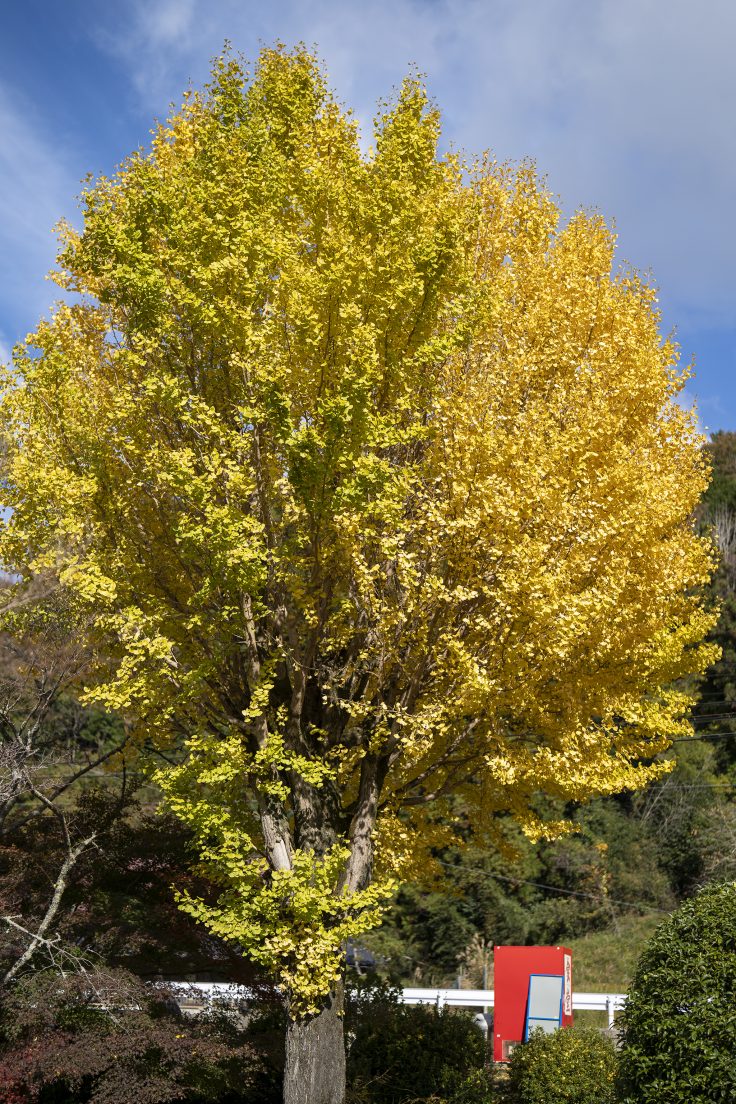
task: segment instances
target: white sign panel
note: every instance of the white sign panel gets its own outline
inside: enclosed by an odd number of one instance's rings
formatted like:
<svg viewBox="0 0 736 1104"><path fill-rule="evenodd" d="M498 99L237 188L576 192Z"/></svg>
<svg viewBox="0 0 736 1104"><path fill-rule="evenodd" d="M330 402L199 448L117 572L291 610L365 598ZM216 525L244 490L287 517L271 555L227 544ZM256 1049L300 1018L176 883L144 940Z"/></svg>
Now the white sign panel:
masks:
<svg viewBox="0 0 736 1104"><path fill-rule="evenodd" d="M571 955L565 953L564 958L564 987L563 1008L565 1016L572 1016L572 968Z"/></svg>

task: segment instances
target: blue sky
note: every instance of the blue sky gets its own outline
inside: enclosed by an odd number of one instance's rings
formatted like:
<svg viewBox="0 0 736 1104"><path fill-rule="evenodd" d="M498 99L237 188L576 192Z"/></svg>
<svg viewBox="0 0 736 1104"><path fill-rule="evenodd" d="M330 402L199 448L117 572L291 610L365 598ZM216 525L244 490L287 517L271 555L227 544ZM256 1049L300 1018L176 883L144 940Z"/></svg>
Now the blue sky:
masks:
<svg viewBox="0 0 736 1104"><path fill-rule="evenodd" d="M598 209L617 225L620 259L652 273L659 288L664 330L676 328L685 361L695 356L697 377L689 386L706 428L736 429L736 109L736 4L731 0L514 0L273 0L118 0L115 4L90 0L4 0L0 42L0 359L49 307L55 288L43 279L55 255L51 227L61 215L76 220L76 197L84 174L109 172L130 150L146 143L154 117L164 117L190 81L200 85L225 38L252 59L262 43L304 41L317 47L338 94L368 127L378 98L387 96L413 61L421 68L443 113L445 139L472 152L490 148L500 160L533 157L568 213L578 206Z"/></svg>

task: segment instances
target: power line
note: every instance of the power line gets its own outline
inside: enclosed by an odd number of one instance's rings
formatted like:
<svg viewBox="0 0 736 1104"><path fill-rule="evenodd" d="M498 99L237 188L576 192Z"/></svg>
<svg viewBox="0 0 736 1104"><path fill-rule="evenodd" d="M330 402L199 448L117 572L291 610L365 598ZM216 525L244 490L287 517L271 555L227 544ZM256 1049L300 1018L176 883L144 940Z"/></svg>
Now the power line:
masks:
<svg viewBox="0 0 736 1104"><path fill-rule="evenodd" d="M699 703L709 704L721 702L729 704L736 704L736 695L732 695L728 697L724 696L726 692L724 688L704 693L699 693L696 691L691 691L691 696L695 697Z"/></svg>
<svg viewBox="0 0 736 1104"><path fill-rule="evenodd" d="M709 739L716 738L716 739L727 738L736 736L736 731L723 730L716 732L700 732L695 735L683 737L676 737L670 742L674 743L696 741L701 741L705 739Z"/></svg>
<svg viewBox="0 0 736 1104"><path fill-rule="evenodd" d="M658 783L669 790L716 790L733 792L735 787L733 783L673 783L671 784L666 781Z"/></svg>
<svg viewBox="0 0 736 1104"><path fill-rule="evenodd" d="M639 908L665 915L670 915L670 910L661 909L641 902L624 901L620 899L578 891L568 890L521 878L500 875L477 867L460 866L437 859L435 861L440 865L456 870L468 871L481 874L488 877L515 885L527 885L564 895L588 899L635 908Z"/></svg>

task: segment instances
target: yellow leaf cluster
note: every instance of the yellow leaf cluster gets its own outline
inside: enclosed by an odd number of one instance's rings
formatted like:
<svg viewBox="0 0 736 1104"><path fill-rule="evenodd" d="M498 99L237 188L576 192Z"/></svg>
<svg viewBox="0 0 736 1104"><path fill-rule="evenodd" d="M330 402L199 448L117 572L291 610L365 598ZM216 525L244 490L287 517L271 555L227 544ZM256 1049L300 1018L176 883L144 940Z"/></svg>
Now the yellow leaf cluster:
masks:
<svg viewBox="0 0 736 1104"><path fill-rule="evenodd" d="M687 728L688 695L671 687L704 668L713 653L702 642L714 619L701 598L712 555L689 521L709 475L692 414L675 402L686 379L673 344L661 338L654 291L636 274L615 268L613 235L599 217L580 213L566 223L532 169L438 155L439 116L414 78L377 117L373 150L363 153L353 118L336 103L312 55L265 49L251 79L230 56L218 60L211 84L156 131L151 148L86 188L82 233L64 227L57 279L72 294L20 349L2 381L5 443L3 563L26 580L53 569L80 606L99 659L84 688L88 699L128 715L145 743L175 748L173 761L156 775L168 803L194 829L202 862L223 893L216 907L182 897L182 906L276 971L300 1008L311 1009L337 976L341 944L375 922L397 876L410 877L440 835L429 811L451 793L461 794L480 833L509 813L532 835L553 831L531 812L540 791L574 801L641 785L665 768L655 757Z"/></svg>

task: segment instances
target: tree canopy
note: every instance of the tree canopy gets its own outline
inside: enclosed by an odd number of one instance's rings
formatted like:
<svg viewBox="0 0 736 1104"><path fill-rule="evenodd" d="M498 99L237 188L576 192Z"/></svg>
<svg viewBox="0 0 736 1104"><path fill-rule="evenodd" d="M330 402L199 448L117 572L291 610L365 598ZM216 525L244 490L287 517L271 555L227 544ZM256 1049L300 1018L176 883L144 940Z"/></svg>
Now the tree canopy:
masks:
<svg viewBox="0 0 736 1104"><path fill-rule="evenodd" d="M578 213L566 223L533 168L438 154L439 116L418 79L409 78L377 117L373 148L363 150L354 118L337 104L313 55L278 48L264 50L252 77L228 54L217 60L211 84L155 131L151 147L85 188L82 231L65 226L57 279L69 295L17 351L3 378L4 459L2 561L26 585L42 572L57 575L99 660L86 678L86 700L122 714L165 755L155 775L168 803L195 835L200 865L222 890L217 900L181 895L181 905L276 973L298 1012L315 1011L339 975L343 941L378 923L384 902L438 840L437 810L449 794L462 793L478 835L494 831L499 811L509 813L532 835L555 831L532 812L538 792L575 800L642 785L665 768L653 758L687 728L689 697L674 681L703 670L714 651L701 642L713 621L699 593L711 567L709 543L694 532L690 516L707 481L707 464L691 413L675 403L685 380L673 343L660 337L655 291L635 273L613 270L614 236L598 215Z"/></svg>

